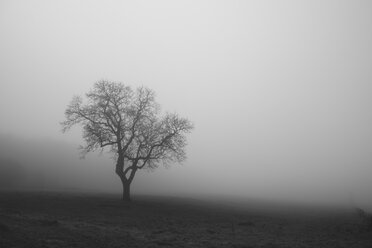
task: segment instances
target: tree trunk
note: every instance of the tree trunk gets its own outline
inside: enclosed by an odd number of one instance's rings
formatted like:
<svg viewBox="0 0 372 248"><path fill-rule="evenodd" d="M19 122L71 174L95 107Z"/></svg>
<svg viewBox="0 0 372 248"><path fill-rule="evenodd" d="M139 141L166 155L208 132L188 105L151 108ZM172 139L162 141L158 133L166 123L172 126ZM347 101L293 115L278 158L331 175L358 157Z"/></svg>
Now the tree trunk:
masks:
<svg viewBox="0 0 372 248"><path fill-rule="evenodd" d="M123 199L122 197L123 201L129 202L130 200L131 202L130 193L130 182L122 182L123 186Z"/></svg>

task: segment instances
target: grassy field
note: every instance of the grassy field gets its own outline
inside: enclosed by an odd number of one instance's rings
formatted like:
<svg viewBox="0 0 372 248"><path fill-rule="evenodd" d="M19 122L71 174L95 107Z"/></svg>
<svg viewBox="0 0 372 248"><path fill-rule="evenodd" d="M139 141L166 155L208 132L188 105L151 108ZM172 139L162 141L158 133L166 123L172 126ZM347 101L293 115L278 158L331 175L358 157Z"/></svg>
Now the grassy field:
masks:
<svg viewBox="0 0 372 248"><path fill-rule="evenodd" d="M266 203L238 204L226 204L222 201L207 202L199 200L143 196L135 196L133 202L129 203L122 202L117 195L103 195L42 192L0 192L0 248L15 247L120 247L258 247L273 248L296 247L372 247L372 232L368 230L368 226L353 211L325 208L308 208L297 206L277 206Z"/></svg>

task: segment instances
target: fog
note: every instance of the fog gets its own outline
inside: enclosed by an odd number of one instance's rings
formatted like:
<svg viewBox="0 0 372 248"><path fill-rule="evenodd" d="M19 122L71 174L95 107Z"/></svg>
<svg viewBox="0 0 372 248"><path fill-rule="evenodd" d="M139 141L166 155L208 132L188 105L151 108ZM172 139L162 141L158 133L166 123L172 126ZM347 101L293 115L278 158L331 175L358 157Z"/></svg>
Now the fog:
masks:
<svg viewBox="0 0 372 248"><path fill-rule="evenodd" d="M372 165L372 83L372 3L367 1L154 1L13 1L0 1L0 125L2 158L3 164L18 164L28 179L19 180L19 186L30 188L70 189L109 192L121 192L120 179L114 174L114 162L109 154L90 154L83 160L79 159L78 144L83 144L81 129L76 128L62 135L60 122L64 120L64 112L73 95L83 95L100 79L119 81L134 87L144 85L154 90L163 111L175 112L190 119L196 127L188 137L187 161L154 171L140 171L134 180L133 193L171 195L220 195L253 198L264 198L324 203L353 204L363 207L372 207ZM11 171L7 166L2 172Z"/></svg>

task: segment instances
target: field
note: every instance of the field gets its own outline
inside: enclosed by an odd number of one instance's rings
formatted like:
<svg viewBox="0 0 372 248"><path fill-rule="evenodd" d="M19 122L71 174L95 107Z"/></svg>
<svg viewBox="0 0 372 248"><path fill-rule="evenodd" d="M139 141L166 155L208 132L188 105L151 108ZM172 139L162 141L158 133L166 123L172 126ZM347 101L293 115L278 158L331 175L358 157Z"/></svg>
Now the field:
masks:
<svg viewBox="0 0 372 248"><path fill-rule="evenodd" d="M43 192L0 192L0 248L15 247L93 247L228 247L258 247L273 248L296 247L372 247L372 232L368 230L368 226L353 211L344 209L318 208L307 208L299 206L272 205L265 203L224 204L224 201L206 201L190 199L142 196L135 196L133 202L129 203L122 202L117 195L101 195L69 193Z"/></svg>

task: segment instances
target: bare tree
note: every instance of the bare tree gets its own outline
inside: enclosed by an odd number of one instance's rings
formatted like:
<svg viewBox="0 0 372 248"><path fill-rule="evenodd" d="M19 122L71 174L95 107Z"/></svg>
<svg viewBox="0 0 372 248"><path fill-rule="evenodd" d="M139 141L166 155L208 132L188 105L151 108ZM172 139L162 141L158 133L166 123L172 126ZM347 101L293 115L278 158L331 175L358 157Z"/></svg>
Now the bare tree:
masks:
<svg viewBox="0 0 372 248"><path fill-rule="evenodd" d="M86 144L81 147L84 154L99 149L108 148L110 152L114 153L116 162L115 171L120 178L123 186L123 200L130 201L130 186L138 170L145 168L153 169L162 164L168 165L172 162L182 162L186 157L185 151L186 141L185 134L190 132L194 128L190 121L175 114L160 115L159 106L155 100L155 95L153 91L144 87L140 87L135 90L121 83L105 81L95 83L93 89L86 94L86 104L81 97L75 96L65 111L66 120L61 123L64 132L68 130L74 125L79 124L83 126L83 137Z"/></svg>

